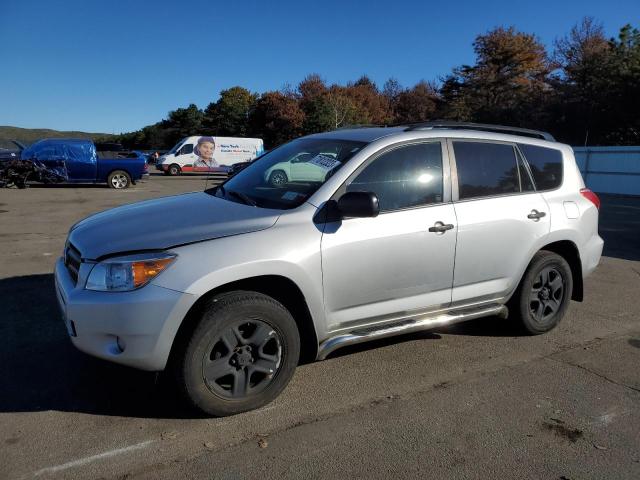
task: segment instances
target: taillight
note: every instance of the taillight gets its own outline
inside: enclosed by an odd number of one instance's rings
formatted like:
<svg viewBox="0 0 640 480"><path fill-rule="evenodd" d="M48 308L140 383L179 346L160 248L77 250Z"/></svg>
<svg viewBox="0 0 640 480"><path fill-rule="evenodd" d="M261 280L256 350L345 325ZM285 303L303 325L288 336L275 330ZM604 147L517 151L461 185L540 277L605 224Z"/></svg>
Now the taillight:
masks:
<svg viewBox="0 0 640 480"><path fill-rule="evenodd" d="M598 196L588 188L584 188L580 190L581 195L593 203L596 207L599 210L601 203L601 202Z"/></svg>
<svg viewBox="0 0 640 480"><path fill-rule="evenodd" d="M144 171L148 171L148 165L145 161L144 167Z"/></svg>

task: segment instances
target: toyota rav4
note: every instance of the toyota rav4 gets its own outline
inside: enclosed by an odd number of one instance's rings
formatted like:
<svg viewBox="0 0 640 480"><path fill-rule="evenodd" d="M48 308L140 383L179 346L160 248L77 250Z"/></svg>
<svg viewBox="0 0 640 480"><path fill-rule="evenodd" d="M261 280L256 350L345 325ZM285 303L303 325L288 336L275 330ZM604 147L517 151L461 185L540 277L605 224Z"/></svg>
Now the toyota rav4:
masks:
<svg viewBox="0 0 640 480"><path fill-rule="evenodd" d="M597 267L604 243L598 234L598 197L586 188L570 148L543 132L488 125L433 122L402 127L340 130L299 138L271 151L222 184L212 189L132 204L93 215L71 227L63 256L55 266L56 291L70 337L77 348L100 358L150 371L169 370L190 403L208 414L222 416L257 408L271 401L285 388L301 358L321 360L343 346L482 317L501 316L519 324L525 334L549 332L563 318L572 300L583 300L583 279ZM301 163L315 174L285 175L274 182L273 171L293 171Z"/></svg>

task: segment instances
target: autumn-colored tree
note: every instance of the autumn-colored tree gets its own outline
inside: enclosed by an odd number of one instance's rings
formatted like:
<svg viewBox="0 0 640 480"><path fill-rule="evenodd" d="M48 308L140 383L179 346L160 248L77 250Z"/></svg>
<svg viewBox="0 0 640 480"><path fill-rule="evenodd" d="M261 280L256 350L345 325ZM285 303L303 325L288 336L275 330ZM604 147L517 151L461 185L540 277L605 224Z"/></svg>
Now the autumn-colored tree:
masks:
<svg viewBox="0 0 640 480"><path fill-rule="evenodd" d="M351 125L359 123L356 106L350 96L347 88L338 85L334 85L330 88L326 97L330 115L330 129L336 129L347 125Z"/></svg>
<svg viewBox="0 0 640 480"><path fill-rule="evenodd" d="M505 28L499 27L483 35L479 35L473 44L476 55L476 64L471 66L465 65L455 69L451 75L445 78L442 88L442 94L447 106L444 113L449 117L455 119L519 125L535 124L545 93L550 90L549 77L552 67L544 47L534 35L516 31L513 27Z"/></svg>
<svg viewBox="0 0 640 480"><path fill-rule="evenodd" d="M329 99L329 89L322 78L317 74L310 74L298 84L297 91L297 96L299 104L305 115L305 121L303 127L304 133L308 134L321 132L333 129L334 125L331 107Z"/></svg>
<svg viewBox="0 0 640 480"><path fill-rule="evenodd" d="M355 82L349 85L343 90L341 94L347 97L353 106L348 123L353 124L386 124L392 121L390 106L386 98L381 94L373 81L366 76L363 76Z"/></svg>
<svg viewBox="0 0 640 480"><path fill-rule="evenodd" d="M404 90L404 89L397 79L393 78L389 78L383 85L382 95L383 95L389 107L390 112L392 119L392 123L396 123L397 115L396 111L399 97Z"/></svg>
<svg viewBox="0 0 640 480"><path fill-rule="evenodd" d="M306 76L298 85L297 90L302 108L304 109L307 103L311 102L320 96L324 95L327 91L327 87L324 81L318 73L314 73Z"/></svg>
<svg viewBox="0 0 640 480"><path fill-rule="evenodd" d="M204 125L207 131L222 136L246 136L248 131L248 119L249 113L258 99L258 95L252 93L248 90L240 86L236 86L229 89L220 91L220 97L217 102L209 104L204 113Z"/></svg>
<svg viewBox="0 0 640 480"><path fill-rule="evenodd" d="M421 81L412 88L404 90L399 93L395 102L394 115L394 123L407 123L427 121L435 119L438 106L440 100L437 89L433 84Z"/></svg>
<svg viewBox="0 0 640 480"><path fill-rule="evenodd" d="M263 138L266 148L272 148L298 136L302 133L302 128L304 121L304 113L295 99L285 95L281 92L273 91L262 94L256 103L249 116L249 122L252 135Z"/></svg>

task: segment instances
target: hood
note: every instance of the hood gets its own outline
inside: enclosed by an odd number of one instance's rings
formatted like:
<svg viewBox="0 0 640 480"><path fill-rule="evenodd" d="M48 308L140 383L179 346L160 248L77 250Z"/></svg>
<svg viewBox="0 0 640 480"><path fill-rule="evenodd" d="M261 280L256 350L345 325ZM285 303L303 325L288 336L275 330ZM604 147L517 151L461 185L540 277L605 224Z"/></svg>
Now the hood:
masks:
<svg viewBox="0 0 640 480"><path fill-rule="evenodd" d="M280 215L280 211L253 207L221 199L203 192L196 192L140 202L115 208L90 216L73 226L69 235L69 240L81 253L83 259L95 260L107 255L135 251L168 249L175 246L266 229L274 225Z"/></svg>

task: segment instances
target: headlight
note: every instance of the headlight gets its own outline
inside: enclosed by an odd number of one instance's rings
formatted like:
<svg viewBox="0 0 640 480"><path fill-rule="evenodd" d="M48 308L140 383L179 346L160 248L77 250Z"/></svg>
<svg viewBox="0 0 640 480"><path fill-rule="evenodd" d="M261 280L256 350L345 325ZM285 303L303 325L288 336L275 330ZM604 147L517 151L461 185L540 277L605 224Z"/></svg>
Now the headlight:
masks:
<svg viewBox="0 0 640 480"><path fill-rule="evenodd" d="M89 290L118 292L135 290L145 285L169 266L176 258L176 254L164 253L145 253L108 259L96 264L90 272L85 288Z"/></svg>

